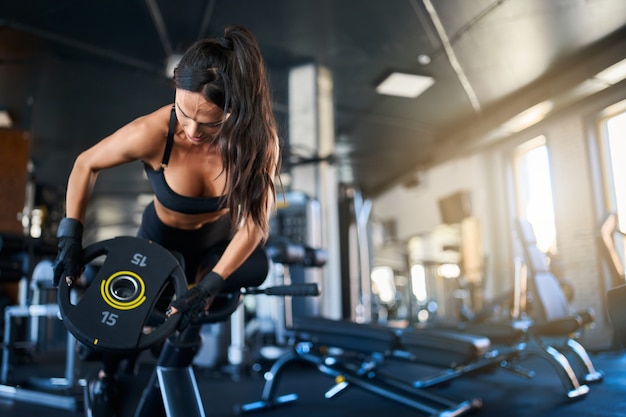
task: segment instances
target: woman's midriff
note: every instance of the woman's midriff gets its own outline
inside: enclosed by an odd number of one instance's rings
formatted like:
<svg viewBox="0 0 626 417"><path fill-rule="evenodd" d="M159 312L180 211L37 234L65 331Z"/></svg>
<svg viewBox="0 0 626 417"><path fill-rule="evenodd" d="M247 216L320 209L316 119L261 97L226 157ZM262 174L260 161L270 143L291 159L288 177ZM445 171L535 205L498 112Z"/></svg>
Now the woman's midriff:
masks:
<svg viewBox="0 0 626 417"><path fill-rule="evenodd" d="M158 218L165 224L171 227L186 230L193 230L201 228L205 224L211 223L216 221L228 212L228 209L223 209L217 212L196 214L186 214L170 210L165 207L155 198L154 201L155 208Z"/></svg>

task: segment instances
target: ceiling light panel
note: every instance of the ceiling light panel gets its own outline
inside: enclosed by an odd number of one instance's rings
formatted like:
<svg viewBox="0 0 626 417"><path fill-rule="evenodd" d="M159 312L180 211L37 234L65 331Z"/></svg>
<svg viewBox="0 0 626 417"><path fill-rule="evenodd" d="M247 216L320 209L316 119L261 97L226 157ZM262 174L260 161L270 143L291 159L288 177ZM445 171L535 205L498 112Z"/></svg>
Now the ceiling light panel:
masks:
<svg viewBox="0 0 626 417"><path fill-rule="evenodd" d="M388 95L411 98L417 97L434 84L434 79L431 77L405 73L393 72L376 87L376 91L380 94Z"/></svg>

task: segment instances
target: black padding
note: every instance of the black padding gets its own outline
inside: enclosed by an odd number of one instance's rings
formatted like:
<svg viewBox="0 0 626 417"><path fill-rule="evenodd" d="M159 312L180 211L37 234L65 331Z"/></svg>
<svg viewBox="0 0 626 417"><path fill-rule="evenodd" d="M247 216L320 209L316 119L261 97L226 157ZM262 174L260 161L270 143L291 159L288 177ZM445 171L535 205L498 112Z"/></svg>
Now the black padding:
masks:
<svg viewBox="0 0 626 417"><path fill-rule="evenodd" d="M309 247L305 247L306 254L304 264L305 266L318 267L324 266L327 262L327 255L326 251L322 249Z"/></svg>
<svg viewBox="0 0 626 417"><path fill-rule="evenodd" d="M304 283L298 284L282 285L270 287L263 289L263 293L269 296L290 296L299 297L316 296L320 295L320 293L318 285L314 283Z"/></svg>
<svg viewBox="0 0 626 417"><path fill-rule="evenodd" d="M466 364L484 355L489 349L491 345L490 341L487 337L450 331L435 329L426 329L422 330L414 329L405 329L399 332L399 339L401 347L411 353L416 361L441 367L454 367L459 365Z"/></svg>
<svg viewBox="0 0 626 417"><path fill-rule="evenodd" d="M509 346L519 341L528 326L517 326L510 322L484 322L476 323L471 322L467 323L460 323L451 331L458 331L466 334L479 335L486 337L494 344Z"/></svg>
<svg viewBox="0 0 626 417"><path fill-rule="evenodd" d="M410 353L416 361L442 367L452 367L468 363L486 353L490 347L490 340L486 337L439 329L430 329L420 330L412 328L396 329L382 325L369 323L365 324L357 323L345 320L337 320L315 317L295 317L293 326L299 337L317 344L341 348L347 350L367 353L372 352L390 352L394 350L402 350Z"/></svg>
<svg viewBox="0 0 626 417"><path fill-rule="evenodd" d="M623 347L626 347L626 284L610 289L607 294L607 299L608 311L611 322L613 328L615 341Z"/></svg>
<svg viewBox="0 0 626 417"><path fill-rule="evenodd" d="M572 334L578 331L582 328L583 322L582 317L575 315L543 322L539 322L533 323L531 330L534 335L549 337L555 337Z"/></svg>
<svg viewBox="0 0 626 417"><path fill-rule="evenodd" d="M295 265L303 263L306 255L305 247L302 245L294 243L285 239L272 238L265 246L265 249L268 255L272 260L273 262L288 265Z"/></svg>
<svg viewBox="0 0 626 417"><path fill-rule="evenodd" d="M396 348L398 340L392 329L384 326L372 324L361 324L352 322L345 320L337 320L315 317L298 317L294 317L293 327L299 338L307 340L317 344L340 348L360 352L389 352Z"/></svg>

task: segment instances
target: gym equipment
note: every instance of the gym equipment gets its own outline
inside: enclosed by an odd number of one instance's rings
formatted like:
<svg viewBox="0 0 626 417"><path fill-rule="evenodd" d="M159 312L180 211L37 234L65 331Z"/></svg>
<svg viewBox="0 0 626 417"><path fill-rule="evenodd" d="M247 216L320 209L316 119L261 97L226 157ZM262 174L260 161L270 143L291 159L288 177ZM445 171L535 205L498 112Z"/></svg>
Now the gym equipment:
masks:
<svg viewBox="0 0 626 417"><path fill-rule="evenodd" d="M156 367L140 399L134 416L160 416L177 417L204 416L204 410L193 371L192 362L202 343L200 332L203 324L224 321L238 309L244 294L261 294L281 296L311 296L320 294L316 284L263 288L246 288L224 293L215 297L208 311L198 312L186 329L177 329L182 314L165 319L159 307L166 308L170 301L159 306L159 300L183 295L187 287L187 280L176 256L159 245L143 239L123 236L90 245L84 251L85 264L105 256L92 283L77 302L71 303L69 288L60 284L58 295L61 316L71 333L83 344L97 351L124 353L145 349L165 339ZM270 262L265 251L258 249L228 278L235 282L263 282L267 276ZM291 256L306 256L307 250L295 251L285 244L273 252L287 258ZM225 248L221 246L206 256L216 262ZM144 333L143 326L151 326L151 333Z"/></svg>
<svg viewBox="0 0 626 417"><path fill-rule="evenodd" d="M624 234L620 232L618 226L619 222L616 212L611 212L606 215L601 224L600 229L600 244L606 263L611 274L611 285L607 292L607 308L613 331L613 343L617 348L622 349L626 346L626 302L626 289L623 256L618 248L618 243L623 242Z"/></svg>
<svg viewBox="0 0 626 417"><path fill-rule="evenodd" d="M600 225L600 246L611 276L611 287L616 287L626 283L626 277L624 263L624 256L626 255L623 251L623 243L626 237L620 230L618 226L619 222L617 214L614 212L607 213Z"/></svg>
<svg viewBox="0 0 626 417"><path fill-rule="evenodd" d="M40 349L42 344L38 330L41 318L56 319L59 314L58 304L45 302L44 297L40 297L41 293L50 289L54 278L51 263L47 257L55 254L56 246L39 240L20 235L2 234L0 238L0 277L4 282L8 279L19 281L19 304L8 306L4 309L4 328L2 344L2 364L0 374L0 397L17 401L48 406L75 412L79 408L82 389L78 384L75 373L76 356L74 349L66 349L64 375L59 377L42 377L19 380L13 372L16 350L21 349L36 351ZM17 334L20 330L15 324L15 319L24 319L25 329L28 337L24 338ZM75 341L72 335L67 331L66 342L67 346L73 346ZM76 292L72 291L70 296L75 298Z"/></svg>
<svg viewBox="0 0 626 417"><path fill-rule="evenodd" d="M412 327L399 329L371 323L356 323L345 320L335 320L317 317L296 317L291 331L293 342L291 351L277 360L265 376L266 380L260 400L239 406L242 414L265 410L296 401L299 395L293 393L277 396L281 377L289 365L295 362L302 362L314 365L320 372L333 378L336 382L325 394L325 398L331 398L349 387L353 386L405 405L430 416L459 416L482 408L482 401L479 397L458 401L442 396L428 389L471 373L501 369L531 379L535 374L519 366L519 361L531 355L547 358L556 368L566 389L567 398L582 398L588 391L588 387L579 384L566 360L561 364L562 355L554 348L536 347L531 341L523 342L524 329L517 330L512 338L514 327L499 328L507 335L518 342L511 342L510 346L494 346L488 337L441 328L429 328L419 329ZM417 376L424 373L424 367L429 371L426 376Z"/></svg>
<svg viewBox="0 0 626 417"><path fill-rule="evenodd" d="M341 256L341 304L342 308L341 317L350 319L356 322L372 322L372 312L373 308L372 299L371 272L370 257L371 245L368 239L368 224L372 209L372 201L364 198L360 190L348 185L342 185L339 190L339 240ZM352 282L352 277L358 278Z"/></svg>
<svg viewBox="0 0 626 417"><path fill-rule="evenodd" d="M544 358L555 369L562 383L568 399L574 399L586 396L590 389L586 383L600 382L603 378L603 373L595 369L584 347L575 340L578 333L593 321L593 311L587 310L572 312L569 307L564 293L557 279L549 269L545 255L537 248L532 226L524 220L518 220L516 224L518 236L524 255L523 268L516 268L515 302L517 313L510 319L494 318L486 316L482 317L482 321L470 321L457 324L449 327L459 331L485 336L497 347L517 349L516 355L511 358L507 366L515 366L516 361L530 355ZM532 370L527 376L533 376ZM514 367L522 372L527 371Z"/></svg>
<svg viewBox="0 0 626 417"><path fill-rule="evenodd" d="M614 333L614 343L622 350L626 345L626 284L623 284L616 287L609 289L607 293L607 304L608 312Z"/></svg>
<svg viewBox="0 0 626 417"><path fill-rule="evenodd" d="M595 315L592 309L573 311L570 307L565 294L558 279L551 271L545 254L539 250L531 223L524 219L516 219L517 230L523 249L524 257L528 272L528 291L531 296L531 309L528 316L533 320L529 327L529 334L537 338L540 343L546 345L546 351L550 351L549 347L571 355L575 362L575 366L582 374L582 380L587 383L600 382L603 378L603 373L595 369L585 349L576 339L577 335L585 328L591 325L595 319ZM564 358L556 357L560 362Z"/></svg>
<svg viewBox="0 0 626 417"><path fill-rule="evenodd" d="M162 340L175 330L182 315L176 315L165 320L164 311L158 312L156 307L161 296L167 294L166 289L171 288L169 295L181 296L187 291L187 281L183 270L175 256L156 243L143 239L125 236L99 242L84 248L84 261L86 265L100 257L105 257L91 285L89 285L80 299L74 305L70 300L70 288L65 285L59 285L58 298L61 316L68 329L80 343L97 351L120 352L129 352L145 349ZM144 327L150 325L150 332L144 332ZM160 313L161 320L153 319Z"/></svg>
<svg viewBox="0 0 626 417"><path fill-rule="evenodd" d="M193 359L202 344L200 333L202 324L216 323L227 319L240 305L242 296L248 294L262 294L278 296L314 296L319 294L316 284L301 284L299 285L273 287L262 289L244 289L239 293L233 293L217 296L207 315L203 314L197 318L195 322L182 332L171 336L167 338L154 370L142 394L135 412L134 417L201 417L205 417L204 406L199 391L192 364Z"/></svg>
<svg viewBox="0 0 626 417"><path fill-rule="evenodd" d="M233 292L223 293L216 297L207 312L201 312L186 329L171 335L166 339L155 368L142 394L135 412L134 417L205 417L204 408L199 392L192 364L193 359L202 344L200 333L204 324L221 322L231 316L240 306L244 295L262 294L274 296L319 296L319 290L316 284L306 283L264 288L244 288ZM270 268L270 262L266 251L257 249L245 262L242 266L228 278L239 281L243 278L251 282L259 282L265 280ZM286 256L290 254L298 256L305 251L294 251L287 248L279 252Z"/></svg>
<svg viewBox="0 0 626 417"><path fill-rule="evenodd" d="M459 416L482 408L481 398L455 401L428 390L428 388L453 379L463 374L490 366L497 366L504 357L498 354L488 355L490 343L486 338L451 332L434 330L422 331L413 328L401 330L374 324L360 324L345 320L337 320L314 317L295 317L292 330L294 341L292 350L277 360L265 376L266 381L260 400L240 406L242 414L265 410L296 401L299 395L293 393L277 396L277 390L285 369L294 362L304 362L314 365L320 372L333 378L336 383L325 393L325 398L332 398L349 387L353 386L405 405L418 411L433 416ZM397 364L401 366L405 375L407 367L418 363L426 363L432 366L441 366L444 371L423 379L403 379L398 371Z"/></svg>
<svg viewBox="0 0 626 417"><path fill-rule="evenodd" d="M571 363L561 351L565 351L576 359L574 364L583 371L582 380L586 382L600 382L604 373L595 370L584 348L572 337L594 318L589 310L573 313L566 309L566 299L554 276L548 270L539 268L546 258L538 255L530 244L527 248L530 277L519 277L525 294L533 294L533 318L523 314L508 322L470 322L457 324L452 328L429 328L421 331L413 328L397 330L376 325L316 318L294 318L292 350L276 361L266 376L266 382L260 400L241 406L242 413L268 409L298 399L296 394L277 396L276 391L283 371L292 362L301 361L315 365L321 372L335 378L336 384L325 394L328 399L352 385L404 404L431 415L459 415L481 407L479 398L457 402L434 395L426 389L469 373L490 368L501 368L529 378L533 377L534 373L519 366L519 362L529 356L537 356L547 360L557 372L568 399L583 398L589 391L589 387L581 383ZM443 371L429 377L412 380L401 380L395 375L385 372L385 366L399 358L415 363L443 365ZM482 350L475 344L482 339ZM555 340L562 340L564 344L555 344ZM520 230L521 235L529 230ZM616 292L614 298L619 299Z"/></svg>
<svg viewBox="0 0 626 417"><path fill-rule="evenodd" d="M182 417L205 416L193 369L192 362L202 343L201 329L204 324L224 321L239 308L244 294L262 294L280 296L319 296L317 284L308 284L263 288L242 288L221 294L214 298L208 311L198 312L185 329L178 329L182 314L165 319L161 310L169 305L170 296L182 296L187 289L187 280L176 256L156 243L138 238L122 236L87 246L84 251L85 264L105 256L92 283L77 302L71 303L69 288L60 284L58 297L61 315L70 332L83 344L97 351L127 353L145 349L165 339L154 371L142 394L135 412L135 417ZM270 261L265 250L258 249L228 278L235 282L264 282L269 270ZM314 255L304 249L296 251L289 245L284 244L272 252L283 257ZM226 247L219 247L205 257L217 262ZM152 331L146 334L142 328L149 325ZM167 303L158 304L160 299L166 299Z"/></svg>
<svg viewBox="0 0 626 417"><path fill-rule="evenodd" d="M270 234L268 243L265 247L271 250L276 246L270 241L275 240L286 240L290 242L292 250L299 250L296 246L320 247L322 240L321 223L322 225L320 201L300 191L287 191L281 198L275 214L270 219ZM284 301L285 307L293 315L305 316L310 315L318 315L321 308L321 297L303 297ZM318 284L322 282L322 271L309 268L305 265L291 264L289 270L290 283L298 284L303 283L314 283Z"/></svg>

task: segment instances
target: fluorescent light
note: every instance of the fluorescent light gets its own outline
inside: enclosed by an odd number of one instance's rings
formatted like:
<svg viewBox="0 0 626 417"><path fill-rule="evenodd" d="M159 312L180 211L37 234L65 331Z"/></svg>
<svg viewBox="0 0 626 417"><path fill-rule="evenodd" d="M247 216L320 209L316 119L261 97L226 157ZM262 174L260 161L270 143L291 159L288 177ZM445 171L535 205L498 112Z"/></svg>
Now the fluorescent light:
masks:
<svg viewBox="0 0 626 417"><path fill-rule="evenodd" d="M0 127L8 128L12 127L12 120L7 110L0 110Z"/></svg>
<svg viewBox="0 0 626 417"><path fill-rule="evenodd" d="M594 76L593 78L598 79L602 81L612 85L616 84L626 78L626 59L624 59L619 62L605 69Z"/></svg>
<svg viewBox="0 0 626 417"><path fill-rule="evenodd" d="M435 83L433 77L395 72L393 72L375 88L379 94L389 95L412 98L417 97L432 85Z"/></svg>

